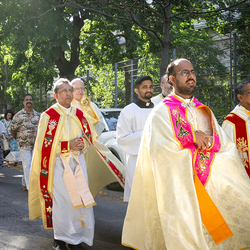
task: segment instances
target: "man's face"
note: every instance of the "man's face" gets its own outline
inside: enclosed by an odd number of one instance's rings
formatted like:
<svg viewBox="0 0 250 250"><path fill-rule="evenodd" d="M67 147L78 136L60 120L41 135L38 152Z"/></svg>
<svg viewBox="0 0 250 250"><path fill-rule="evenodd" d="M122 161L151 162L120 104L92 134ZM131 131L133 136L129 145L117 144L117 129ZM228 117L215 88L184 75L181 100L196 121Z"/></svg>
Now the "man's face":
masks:
<svg viewBox="0 0 250 250"><path fill-rule="evenodd" d="M26 96L25 97L23 102L24 108L32 108L33 104L33 101L32 96L28 95Z"/></svg>
<svg viewBox="0 0 250 250"><path fill-rule="evenodd" d="M78 101L82 101L81 100L85 93L84 88L84 84L80 81L75 81L73 85L74 85L74 89L73 98Z"/></svg>
<svg viewBox="0 0 250 250"><path fill-rule="evenodd" d="M245 90L245 93L244 91L243 95L238 94L237 97L239 100L241 105L247 109L249 112L250 110L250 83L249 83L244 86Z"/></svg>
<svg viewBox="0 0 250 250"><path fill-rule="evenodd" d="M164 96L168 96L170 94L172 90L172 86L167 82L167 78L164 78L164 79L163 83L162 81L160 85L162 89L162 93Z"/></svg>
<svg viewBox="0 0 250 250"><path fill-rule="evenodd" d="M136 94L138 94L139 97L142 101L147 102L152 98L153 94L153 85L151 81L150 80L146 80L144 81L143 81L139 87L139 89L135 88L135 90L134 90Z"/></svg>
<svg viewBox="0 0 250 250"><path fill-rule="evenodd" d="M59 104L66 108L69 108L73 99L73 87L70 85L66 83L63 83L59 85L57 94L54 94L55 99L57 100Z"/></svg>
<svg viewBox="0 0 250 250"><path fill-rule="evenodd" d="M172 83L175 90L175 93L185 98L191 98L193 92L194 92L196 85L196 77L194 69L192 64L188 61L183 59L177 62L179 64L175 65L175 69L174 67L175 74L169 77ZM187 74L186 76L184 75Z"/></svg>

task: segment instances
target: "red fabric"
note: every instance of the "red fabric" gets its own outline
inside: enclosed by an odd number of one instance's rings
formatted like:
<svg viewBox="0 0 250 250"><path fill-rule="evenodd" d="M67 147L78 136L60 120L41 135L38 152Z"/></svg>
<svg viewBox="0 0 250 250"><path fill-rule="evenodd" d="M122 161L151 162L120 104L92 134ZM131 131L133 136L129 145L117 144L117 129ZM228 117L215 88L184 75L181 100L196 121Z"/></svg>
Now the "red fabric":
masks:
<svg viewBox="0 0 250 250"><path fill-rule="evenodd" d="M54 138L59 119L60 119L60 115L57 111L52 108L51 108L46 111L46 112L50 117L46 131L44 140L41 153L41 161L40 182L40 188L43 195L45 208L47 228L53 228L52 217L52 212L53 200L48 191L48 184L50 160L51 151ZM49 125L54 127L55 128L51 130L50 126Z"/></svg>
<svg viewBox="0 0 250 250"><path fill-rule="evenodd" d="M249 176L250 178L250 171L249 152L249 141L248 136L247 125L246 121L234 113L230 113L225 119L234 124L235 132L235 143L240 155L245 168L247 173ZM243 152L247 155L247 157L244 157Z"/></svg>
<svg viewBox="0 0 250 250"><path fill-rule="evenodd" d="M68 141L61 141L61 153L68 153L69 151L68 145Z"/></svg>

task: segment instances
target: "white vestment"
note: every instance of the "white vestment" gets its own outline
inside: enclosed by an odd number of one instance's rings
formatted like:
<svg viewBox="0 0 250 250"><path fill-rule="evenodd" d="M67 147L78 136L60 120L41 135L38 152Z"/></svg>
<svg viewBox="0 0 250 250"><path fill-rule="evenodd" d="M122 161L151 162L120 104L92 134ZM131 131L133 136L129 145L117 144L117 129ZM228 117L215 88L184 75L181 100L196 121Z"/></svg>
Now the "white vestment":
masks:
<svg viewBox="0 0 250 250"><path fill-rule="evenodd" d="M105 123L104 118L101 112L95 103L91 102L91 106L95 111L97 115L100 120L100 122L99 122L94 126L97 134L98 136L99 137L103 131L105 127ZM83 111L83 108L80 102L74 99L74 100L76 107L82 111Z"/></svg>
<svg viewBox="0 0 250 250"><path fill-rule="evenodd" d="M63 179L64 167L60 158L59 154L56 155L54 169L53 192L53 214L52 212L54 235L54 239L56 239L75 245L79 244L83 242L91 246L93 245L94 229L94 225L95 221L94 218L93 207L85 208L85 207L73 209L72 203ZM70 130L68 124L63 125L68 127L68 134L61 133L59 141L69 141L77 136L76 132L77 132L79 137L83 137L82 132L79 127L79 132ZM85 159L83 153L86 152L79 151L78 155L80 164L84 174L87 182L88 182ZM69 163L71 168L73 173L74 173L77 164L71 155ZM60 105L61 109L62 109L67 113L71 110L65 108ZM67 116L67 123L69 119L73 119L69 116ZM83 221L84 225L82 224L81 221ZM58 148L58 154L60 151Z"/></svg>
<svg viewBox="0 0 250 250"><path fill-rule="evenodd" d="M146 120L152 109L153 108L141 108L137 105L135 103L131 103L122 110L118 119L117 126L117 143L124 153L124 161L126 172L125 184L124 193L124 201L129 201L130 194L132 186L134 174L141 138Z"/></svg>
<svg viewBox="0 0 250 250"><path fill-rule="evenodd" d="M169 108L162 102L154 108L147 120L142 137L131 195L123 228L122 241L123 245L142 250L239 250L250 246L250 181L243 166L234 143L230 141L214 117L214 126L219 135L221 148L216 154L211 166L210 175L205 188L207 192L230 228L234 235L216 245L214 241L202 222L199 204L194 183L194 176L191 152L179 144L173 131L174 125L171 121ZM204 108L195 108L188 105L186 116L194 131L201 130L211 135L211 121L208 127L209 119Z"/></svg>
<svg viewBox="0 0 250 250"><path fill-rule="evenodd" d="M161 102L162 100L163 102L164 96L163 98L162 94L158 94L160 95L154 96L155 97L151 98L151 103L152 101L154 103L154 107L155 106Z"/></svg>

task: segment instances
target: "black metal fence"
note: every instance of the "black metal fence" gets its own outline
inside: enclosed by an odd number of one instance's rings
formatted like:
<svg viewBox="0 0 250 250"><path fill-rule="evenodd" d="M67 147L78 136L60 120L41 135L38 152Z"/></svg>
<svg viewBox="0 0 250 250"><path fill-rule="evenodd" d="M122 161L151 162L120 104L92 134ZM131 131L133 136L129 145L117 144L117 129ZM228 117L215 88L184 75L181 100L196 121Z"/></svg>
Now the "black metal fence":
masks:
<svg viewBox="0 0 250 250"><path fill-rule="evenodd" d="M195 96L203 103L209 106L221 124L225 117L237 103L234 93L235 86L242 79L250 76L250 49L249 45L250 35L250 30L242 32L237 32L225 35L214 34L212 38L216 41L214 45L216 50L212 52L211 47L199 49L194 46L183 46L172 49L171 60L183 57L188 59L192 62L197 73L197 87L195 91ZM154 90L155 94L159 93L159 78L160 53L152 55L148 55L142 58L137 58L117 63L112 68L113 78L109 79L113 85L113 102L109 103L109 107L123 107L127 104L137 99L137 95L133 92L135 79L144 74L153 76L154 82ZM102 97L97 97L92 89L94 76L88 78L90 82L90 88L88 87L89 95L99 103L102 103ZM108 71L106 74L110 74ZM87 86L89 82L86 82Z"/></svg>

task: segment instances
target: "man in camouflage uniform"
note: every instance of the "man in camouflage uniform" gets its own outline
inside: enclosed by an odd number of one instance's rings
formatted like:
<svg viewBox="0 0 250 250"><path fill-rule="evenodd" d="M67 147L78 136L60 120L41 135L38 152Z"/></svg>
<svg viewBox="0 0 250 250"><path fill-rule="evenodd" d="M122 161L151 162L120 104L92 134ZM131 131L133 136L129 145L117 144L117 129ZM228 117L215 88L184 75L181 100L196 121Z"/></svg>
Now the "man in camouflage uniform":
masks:
<svg viewBox="0 0 250 250"><path fill-rule="evenodd" d="M33 108L33 98L30 94L26 94L23 99L24 108L17 113L13 118L11 126L11 132L14 138L17 140L23 167L23 173L24 173L22 181L22 186L23 190L28 190L29 186L29 180L31 165L33 149L36 137L38 124L40 117L38 113Z"/></svg>

